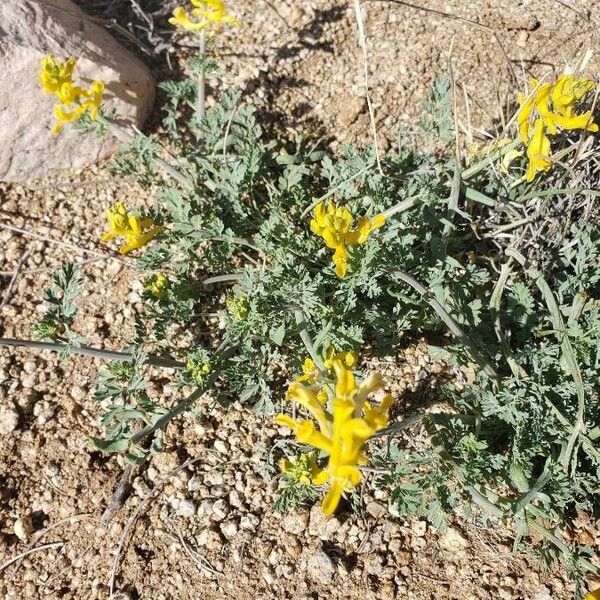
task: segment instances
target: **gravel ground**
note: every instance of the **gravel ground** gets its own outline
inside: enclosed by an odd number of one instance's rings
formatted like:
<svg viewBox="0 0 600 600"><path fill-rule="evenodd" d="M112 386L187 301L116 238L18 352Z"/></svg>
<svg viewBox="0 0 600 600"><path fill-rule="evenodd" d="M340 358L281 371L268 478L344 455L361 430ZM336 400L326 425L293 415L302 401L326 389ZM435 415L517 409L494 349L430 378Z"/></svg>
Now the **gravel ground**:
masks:
<svg viewBox="0 0 600 600"><path fill-rule="evenodd" d="M544 572L536 561L512 553L512 531L457 520L443 536L422 521L390 518L384 493L364 494L362 515L343 514L325 521L317 507L281 514L272 509L278 481L262 479L269 449L280 432L239 405L224 413L202 400L200 415L171 425L167 452L154 458L134 479L132 497L107 526L99 521L123 469L118 460L93 450L86 437L100 432L89 386L101 363L79 358L63 362L51 354L0 347L0 565L23 552L36 551L0 572L0 597L10 599L63 598L107 598L113 565L117 564L115 598L145 599L250 598L490 598L540 600L572 599L574 587L560 571ZM514 90L502 44L519 82L585 54L593 44L600 8L583 2L465 2L452 0L420 4L480 22L492 28L499 40L479 26L387 2L364 2L369 55L368 70L382 148L392 143L399 125L415 142L415 125L435 74L449 65L469 104L461 103L459 113L466 131L502 124L501 112ZM63 173L17 186L0 185L0 223L26 229L45 240L0 229L0 336L29 338L41 308L41 294L54 268L66 260L81 262L87 285L78 301L81 311L76 327L96 346L120 350L132 336L134 311L140 300L139 277L132 259L106 259L82 252L81 248L114 256L99 244L104 209L117 199L143 205L150 195L131 182L110 177L102 165L73 173ZM247 25L218 39L224 85L241 87L260 112L265 128L300 128L313 138L322 136L334 147L349 140L367 144L371 138L352 3L278 1L277 12L264 0L240 0L234 4ZM432 394L443 367L430 361L422 343L401 350L384 372L401 404L416 390ZM153 383L168 403L179 398L162 372ZM582 525L572 533L576 541L599 544L596 532ZM598 74L598 63L592 58L587 72ZM164 64L157 71L169 75Z"/></svg>

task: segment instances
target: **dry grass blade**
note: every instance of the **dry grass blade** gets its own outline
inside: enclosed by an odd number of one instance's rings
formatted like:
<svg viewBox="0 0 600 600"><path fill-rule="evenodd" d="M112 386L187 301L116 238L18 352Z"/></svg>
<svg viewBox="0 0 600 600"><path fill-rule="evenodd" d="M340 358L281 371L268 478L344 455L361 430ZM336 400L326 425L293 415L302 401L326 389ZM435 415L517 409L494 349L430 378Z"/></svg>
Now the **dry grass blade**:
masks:
<svg viewBox="0 0 600 600"><path fill-rule="evenodd" d="M369 87L368 58L368 51L363 19L360 4L360 0L355 0L354 7L357 22L359 42L363 53L363 65L365 92L372 132L373 138L373 142L378 170L383 174L381 163L375 116L370 94Z"/></svg>
<svg viewBox="0 0 600 600"><path fill-rule="evenodd" d="M114 598L115 583L118 572L121 557L130 538L130 534L138 519L147 509L151 503L158 495L171 478L176 474L182 470L201 460L201 456L197 458L188 460L178 467L165 474L137 507L127 522L122 535L116 549L115 557L112 568L108 584L110 591L110 598Z"/></svg>
<svg viewBox="0 0 600 600"><path fill-rule="evenodd" d="M25 551L10 559L1 565L0 566L0 573L4 571L8 567L14 563L34 553L44 550L48 549L57 548L64 546L65 542L54 542L35 547Z"/></svg>

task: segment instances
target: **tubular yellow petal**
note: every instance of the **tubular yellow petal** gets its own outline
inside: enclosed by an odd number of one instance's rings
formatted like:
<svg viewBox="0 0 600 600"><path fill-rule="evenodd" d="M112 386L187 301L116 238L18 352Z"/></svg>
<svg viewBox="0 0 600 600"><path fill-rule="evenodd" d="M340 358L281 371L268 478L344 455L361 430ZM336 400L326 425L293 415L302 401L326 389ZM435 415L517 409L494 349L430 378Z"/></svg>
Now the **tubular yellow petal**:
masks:
<svg viewBox="0 0 600 600"><path fill-rule="evenodd" d="M289 416L281 413L275 415L274 420L277 424L287 427L294 431L298 428L298 422Z"/></svg>
<svg viewBox="0 0 600 600"><path fill-rule="evenodd" d="M520 93L516 95L520 105L520 107L517 113L517 122L521 141L525 144L527 144L529 140L529 119L534 106L534 97L531 93L528 97Z"/></svg>
<svg viewBox="0 0 600 600"><path fill-rule="evenodd" d="M330 489L325 496L322 503L322 511L325 516L329 516L333 514L339 504L344 488L344 483L339 480L333 480Z"/></svg>
<svg viewBox="0 0 600 600"><path fill-rule="evenodd" d="M358 390L356 398L356 401L362 402L366 399L368 395L383 388L384 381L382 376L378 371L370 375L361 385Z"/></svg>
<svg viewBox="0 0 600 600"><path fill-rule="evenodd" d="M347 369L339 360L333 362L333 368L335 372L337 380L335 390L337 396L344 397L350 396L356 389L356 384L354 376L351 370Z"/></svg>
<svg viewBox="0 0 600 600"><path fill-rule="evenodd" d="M329 474L326 470L322 469L324 470L319 470L313 474L312 479L313 486L314 485L318 486L320 485L324 485L329 479Z"/></svg>
<svg viewBox="0 0 600 600"><path fill-rule="evenodd" d="M286 473L290 472L293 468L294 464L287 459L284 458L279 461L278 465L280 469L281 472Z"/></svg>
<svg viewBox="0 0 600 600"><path fill-rule="evenodd" d="M322 432L326 434L329 432L329 425L322 405L314 392L309 388L298 382L292 382L289 386L287 394L287 399L295 402L307 409L317 422Z"/></svg>
<svg viewBox="0 0 600 600"><path fill-rule="evenodd" d="M380 214L375 216L371 219L371 230L374 230L380 228L385 224L386 220L386 218L384 214Z"/></svg>
<svg viewBox="0 0 600 600"><path fill-rule="evenodd" d="M345 487L356 487L360 482L362 477L359 469L352 465L341 467L337 470L335 476L345 481Z"/></svg>
<svg viewBox="0 0 600 600"><path fill-rule="evenodd" d="M331 440L326 437L321 432L317 431L313 423L309 421L301 421L296 429L296 438L299 442L311 445L330 454L332 447Z"/></svg>
<svg viewBox="0 0 600 600"><path fill-rule="evenodd" d="M534 126L534 133L527 149L527 155L529 159L529 166L526 175L527 182L532 182L538 171L544 171L551 168L552 163L549 159L550 147L550 139L546 136L544 123L541 119L537 119Z"/></svg>

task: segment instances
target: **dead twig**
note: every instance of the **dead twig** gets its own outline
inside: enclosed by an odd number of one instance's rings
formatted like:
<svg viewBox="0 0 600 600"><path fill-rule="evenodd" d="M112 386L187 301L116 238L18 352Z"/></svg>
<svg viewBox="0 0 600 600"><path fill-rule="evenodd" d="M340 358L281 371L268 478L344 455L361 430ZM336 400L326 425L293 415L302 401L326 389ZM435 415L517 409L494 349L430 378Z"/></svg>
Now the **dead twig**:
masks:
<svg viewBox="0 0 600 600"><path fill-rule="evenodd" d="M130 541L130 534L141 514L146 511L148 507L168 482L170 478L182 470L201 460L201 456L194 459L190 459L171 471L164 475L138 506L129 519L117 546L108 584L109 588L109 598L114 598L114 593L115 583L118 572L120 560L128 542Z"/></svg>
<svg viewBox="0 0 600 600"><path fill-rule="evenodd" d="M512 63L497 33L490 27L475 20L451 13L445 12L437 9L426 7L408 2L405 0L370 0L380 2L390 2L410 8L439 16L468 24L487 32L491 34L497 43L504 58L511 78L515 84L518 82Z"/></svg>
<svg viewBox="0 0 600 600"><path fill-rule="evenodd" d="M365 93L372 131L376 160L379 172L383 174L381 163L374 109L371 100L369 88L368 55L367 45L363 19L360 4L360 0L355 0L354 6L356 17L358 32L359 42L363 55L363 63L364 77Z"/></svg>
<svg viewBox="0 0 600 600"><path fill-rule="evenodd" d="M123 506L131 490L130 483L130 479L134 469L133 465L126 465L115 489L111 497L111 500L107 506L100 519L103 524L108 524L114 516Z"/></svg>
<svg viewBox="0 0 600 600"><path fill-rule="evenodd" d="M64 542L54 542L35 547L25 551L10 559L1 565L0 566L0 573L4 571L8 567L19 560L28 556L36 552L47 549L62 547L64 544Z"/></svg>
<svg viewBox="0 0 600 600"><path fill-rule="evenodd" d="M29 248L23 253L17 264L10 280L3 299L0 305L0 310L5 307L8 303L12 294L12 291L20 274L21 269L23 265L29 257L33 249Z"/></svg>
<svg viewBox="0 0 600 600"><path fill-rule="evenodd" d="M177 535L177 538L185 553L193 564L202 572L206 572L212 575L216 576L220 575L208 561L208 560L195 550L191 549L189 545L185 540L181 532L181 531L171 519L167 518L167 519L174 529Z"/></svg>
<svg viewBox="0 0 600 600"><path fill-rule="evenodd" d="M137 269L137 268L133 263L129 263L117 257L98 252L72 243L54 239L42 234L13 226L6 223L0 223L0 229L3 229L52 244L60 246L70 250L74 250L82 253L91 255L99 258L112 260L118 262L127 267Z"/></svg>

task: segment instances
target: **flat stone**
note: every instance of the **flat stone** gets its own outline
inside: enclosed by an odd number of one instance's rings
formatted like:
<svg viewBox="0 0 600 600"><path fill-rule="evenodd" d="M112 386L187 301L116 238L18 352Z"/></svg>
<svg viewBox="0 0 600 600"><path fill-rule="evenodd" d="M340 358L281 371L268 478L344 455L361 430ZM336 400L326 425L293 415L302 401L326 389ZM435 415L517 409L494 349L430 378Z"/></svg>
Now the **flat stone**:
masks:
<svg viewBox="0 0 600 600"><path fill-rule="evenodd" d="M141 126L153 107L155 83L145 65L111 36L106 30L92 22L71 0L53 0L49 2L25 2L21 0L1 0L0 9L0 87L3 91L0 97L0 181L19 181L29 178L40 177L53 170L77 168L100 161L114 153L119 145L114 137L100 138L94 134L80 134L73 125L66 126L59 135L52 134L51 129L55 121L53 111L55 99L41 90L37 80L42 58L51 53L60 61L70 57L78 59L74 81L86 87L95 79L104 81L106 88L104 106L105 112L115 114L119 123Z"/></svg>
<svg viewBox="0 0 600 600"><path fill-rule="evenodd" d="M0 435L8 435L12 433L17 429L19 421L19 414L13 409L9 407L4 407L0 406Z"/></svg>
<svg viewBox="0 0 600 600"><path fill-rule="evenodd" d="M317 551L308 557L307 562L307 575L313 580L322 584L330 584L335 572L335 569L332 561L326 553L322 551Z"/></svg>
<svg viewBox="0 0 600 600"><path fill-rule="evenodd" d="M281 524L283 530L289 533L297 535L301 534L306 530L308 522L308 515L306 511L301 509L299 510L292 510L283 517Z"/></svg>
<svg viewBox="0 0 600 600"><path fill-rule="evenodd" d="M459 531L452 527L448 527L446 531L440 538L439 542L440 546L449 552L458 552L464 550L468 546L468 542Z"/></svg>

